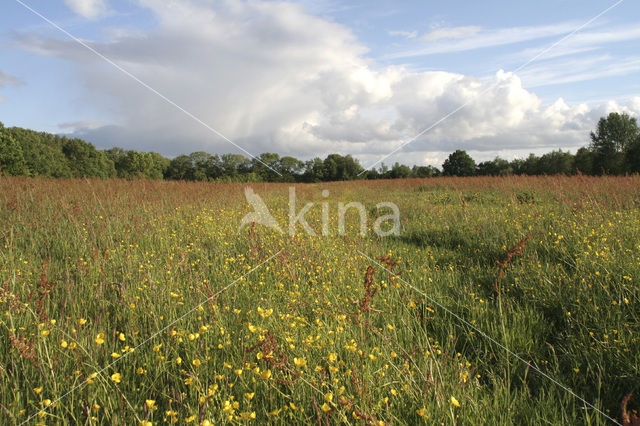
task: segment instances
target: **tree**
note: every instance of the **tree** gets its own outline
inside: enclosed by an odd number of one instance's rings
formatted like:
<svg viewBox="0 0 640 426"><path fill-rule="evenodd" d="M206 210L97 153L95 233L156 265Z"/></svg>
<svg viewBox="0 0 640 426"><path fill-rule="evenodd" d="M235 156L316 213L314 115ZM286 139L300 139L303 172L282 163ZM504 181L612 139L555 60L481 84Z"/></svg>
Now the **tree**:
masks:
<svg viewBox="0 0 640 426"><path fill-rule="evenodd" d="M625 164L626 170L630 173L640 173L640 137L639 137L629 145L625 153Z"/></svg>
<svg viewBox="0 0 640 426"><path fill-rule="evenodd" d="M590 132L591 142L590 148L594 153L594 162L593 166L595 174L618 174L624 172L624 161L625 153L640 136L640 131L636 119L631 117L625 113L621 114L614 112L609 114L606 118L600 118L595 132Z"/></svg>
<svg viewBox="0 0 640 426"><path fill-rule="evenodd" d="M503 176L508 175L513 173L513 169L511 165L508 161L498 157L491 161L485 161L478 164L476 170L476 174L483 176Z"/></svg>
<svg viewBox="0 0 640 426"><path fill-rule="evenodd" d="M448 159L443 164L443 174L447 176L471 176L475 174L475 161L463 150L457 150L449 155Z"/></svg>
<svg viewBox="0 0 640 426"><path fill-rule="evenodd" d="M575 169L574 164L574 156L568 152L563 152L562 149L545 154L539 159L538 168L539 173L548 175L563 174L568 175L573 174Z"/></svg>
<svg viewBox="0 0 640 426"><path fill-rule="evenodd" d="M279 171L283 174L282 179L289 182L293 182L299 179L301 174L304 167L304 163L296 158L289 156L285 156L280 159L278 165Z"/></svg>
<svg viewBox="0 0 640 426"><path fill-rule="evenodd" d="M593 174L594 153L586 147L582 147L576 152L574 160L574 171L587 175Z"/></svg>
<svg viewBox="0 0 640 426"><path fill-rule="evenodd" d="M280 157L278 153L264 153L252 160L252 171L258 175L263 181L274 181L281 180L282 177L277 174L276 172L280 173L279 167Z"/></svg>
<svg viewBox="0 0 640 426"><path fill-rule="evenodd" d="M62 151L68 161L69 165L74 177L93 177L108 178L114 176L116 172L113 161L102 151L96 150L95 146L78 138L69 139L63 136L62 141Z"/></svg>
<svg viewBox="0 0 640 426"><path fill-rule="evenodd" d="M391 171L391 178L394 179L403 178L407 178L411 176L411 170L408 166L404 165L401 165L401 164L397 162L392 166Z"/></svg>
<svg viewBox="0 0 640 426"><path fill-rule="evenodd" d="M0 173L5 173L9 175L28 175L29 173L23 154L21 147L9 133L5 131L3 124L0 121Z"/></svg>
<svg viewBox="0 0 640 426"><path fill-rule="evenodd" d="M428 166L417 166L413 165L412 172L413 177L421 178L434 177L439 175L440 171L435 167L430 165Z"/></svg>
<svg viewBox="0 0 640 426"><path fill-rule="evenodd" d="M304 169L305 170L302 176L302 180L306 182L319 182L323 180L323 162L321 158L317 157L313 159L305 162Z"/></svg>

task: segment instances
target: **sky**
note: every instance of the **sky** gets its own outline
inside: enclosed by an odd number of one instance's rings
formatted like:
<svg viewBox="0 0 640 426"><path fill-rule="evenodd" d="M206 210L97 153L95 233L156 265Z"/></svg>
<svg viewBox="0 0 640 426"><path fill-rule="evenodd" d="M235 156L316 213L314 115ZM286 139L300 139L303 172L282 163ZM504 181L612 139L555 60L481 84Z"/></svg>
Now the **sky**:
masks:
<svg viewBox="0 0 640 426"><path fill-rule="evenodd" d="M465 149L479 162L499 156L508 159L560 149L574 151L586 144L599 118L615 111L640 117L640 2L630 0L446 1L372 1L306 0L295 1L189 0L5 0L0 7L0 120L3 124L85 138L101 149L115 147L158 152L169 157L196 151L256 155L266 151L307 159L332 153L351 154L365 166L399 163L438 166L456 149Z"/></svg>

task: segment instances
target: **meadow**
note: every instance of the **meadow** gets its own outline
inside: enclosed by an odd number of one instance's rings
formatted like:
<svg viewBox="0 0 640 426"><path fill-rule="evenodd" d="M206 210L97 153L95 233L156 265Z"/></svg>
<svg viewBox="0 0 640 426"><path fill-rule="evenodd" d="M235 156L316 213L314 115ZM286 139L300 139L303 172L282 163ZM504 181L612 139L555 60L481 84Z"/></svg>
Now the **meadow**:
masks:
<svg viewBox="0 0 640 426"><path fill-rule="evenodd" d="M305 217L319 235L310 236L300 228L294 237L256 224L237 231L243 216L252 210L243 196L246 184L131 180L0 178L0 424L388 424L640 424L640 350L640 177L512 177L442 178L295 184L298 203L317 202ZM359 235L359 217L348 212L346 235L338 235L336 205L354 200L365 204L369 229L378 215L377 202L393 202L400 208L401 228L398 236ZM251 184L285 230L288 218L288 184ZM321 236L322 201L329 206L329 236Z"/></svg>

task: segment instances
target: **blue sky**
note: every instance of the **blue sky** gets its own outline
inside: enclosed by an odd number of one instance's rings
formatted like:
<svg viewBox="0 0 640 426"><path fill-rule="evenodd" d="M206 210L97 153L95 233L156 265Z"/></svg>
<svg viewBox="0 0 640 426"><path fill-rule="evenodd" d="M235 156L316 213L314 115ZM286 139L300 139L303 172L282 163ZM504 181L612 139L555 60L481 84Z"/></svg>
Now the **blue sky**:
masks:
<svg viewBox="0 0 640 426"><path fill-rule="evenodd" d="M476 159L518 156L560 148L574 150L588 143L588 133L599 117L611 111L624 111L636 116L640 113L640 2L626 0L525 67L519 67L616 2L564 0L528 2L499 1L399 2L331 1L269 2L265 1L151 0L20 0L106 56L156 91L149 90L71 39L14 0L6 0L0 15L0 120L7 125L82 136L102 148L120 146L131 149L154 150L169 156L199 150L221 153L239 151L237 145L254 154L270 151L307 158L332 152L356 155L365 166L398 151L384 161L439 165L453 149L468 149ZM413 142L411 138L463 104L464 108Z"/></svg>

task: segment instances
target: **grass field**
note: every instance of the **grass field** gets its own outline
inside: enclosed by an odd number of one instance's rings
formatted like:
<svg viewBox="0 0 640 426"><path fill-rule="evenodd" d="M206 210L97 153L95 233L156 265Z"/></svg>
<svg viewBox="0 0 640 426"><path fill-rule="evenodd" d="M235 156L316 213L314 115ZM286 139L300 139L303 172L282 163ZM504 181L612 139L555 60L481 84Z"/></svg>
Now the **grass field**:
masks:
<svg viewBox="0 0 640 426"><path fill-rule="evenodd" d="M237 230L243 216L251 210L244 197L244 185L147 181L51 180L0 178L0 424L165 424L246 424L602 424L631 422L640 402L640 177L595 178L571 177L448 178L296 185L297 203L317 202L306 217L319 234L323 201L329 206L329 236L309 236L302 229L293 237L258 225ZM399 206L402 226L399 236L358 235L359 217L348 213L346 235L337 235L337 202L364 202L370 228L378 214L375 204L386 200ZM288 219L288 184L252 184L284 229ZM623 411L623 399L634 392Z"/></svg>

